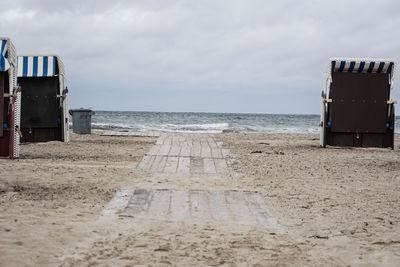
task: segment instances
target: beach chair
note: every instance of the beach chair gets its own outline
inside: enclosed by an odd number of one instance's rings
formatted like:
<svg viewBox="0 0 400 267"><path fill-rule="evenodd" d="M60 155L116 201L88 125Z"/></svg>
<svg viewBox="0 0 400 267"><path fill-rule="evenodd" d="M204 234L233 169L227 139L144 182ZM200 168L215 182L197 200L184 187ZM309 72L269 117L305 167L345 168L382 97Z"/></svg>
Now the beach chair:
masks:
<svg viewBox="0 0 400 267"><path fill-rule="evenodd" d="M5 37L0 37L0 158L19 158L20 128L20 115L21 95L21 91L19 87L18 88L16 82L17 72L17 58L15 48L10 39Z"/></svg>
<svg viewBox="0 0 400 267"><path fill-rule="evenodd" d="M23 88L22 99L21 127L22 135L21 142L35 142L58 141L69 142L69 122L68 99L68 91L66 85L65 71L63 63L57 55L18 55L18 84Z"/></svg>
<svg viewBox="0 0 400 267"><path fill-rule="evenodd" d="M394 148L394 130L395 116L394 105L396 102L391 99L391 95L396 65L393 60L379 59L363 59L341 58L334 58L330 60L327 72L326 85L325 91L322 92L321 129L320 143L323 148L327 145L333 146L356 147L373 147Z"/></svg>

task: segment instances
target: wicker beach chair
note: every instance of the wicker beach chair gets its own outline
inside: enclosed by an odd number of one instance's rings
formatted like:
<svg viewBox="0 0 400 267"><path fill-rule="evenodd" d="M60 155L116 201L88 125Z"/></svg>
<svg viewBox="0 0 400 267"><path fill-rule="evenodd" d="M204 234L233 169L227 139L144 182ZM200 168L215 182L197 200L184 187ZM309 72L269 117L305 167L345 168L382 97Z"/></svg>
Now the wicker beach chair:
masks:
<svg viewBox="0 0 400 267"><path fill-rule="evenodd" d="M21 129L23 136L20 142L41 142L57 140L67 142L69 141L69 132L68 91L66 85L65 72L63 63L57 55L18 55L18 83L23 89L22 100Z"/></svg>
<svg viewBox="0 0 400 267"><path fill-rule="evenodd" d="M327 145L335 146L358 147L394 147L394 130L395 116L394 105L396 102L391 99L391 95L396 65L393 60L379 59L363 59L341 58L334 58L330 60L327 72L326 85L325 91L322 92L321 129L321 134L320 143L323 148Z"/></svg>
<svg viewBox="0 0 400 267"><path fill-rule="evenodd" d="M4 37L0 37L0 158L15 158L19 157L20 127L19 129L20 117L20 110L21 92L20 88L16 86L16 66L17 64L15 47L9 38Z"/></svg>

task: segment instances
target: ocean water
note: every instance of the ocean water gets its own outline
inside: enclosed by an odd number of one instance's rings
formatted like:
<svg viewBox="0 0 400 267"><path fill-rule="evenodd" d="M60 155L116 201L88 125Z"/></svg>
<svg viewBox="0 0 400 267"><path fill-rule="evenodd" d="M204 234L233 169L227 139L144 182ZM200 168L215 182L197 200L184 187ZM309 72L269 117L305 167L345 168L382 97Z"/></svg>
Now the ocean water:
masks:
<svg viewBox="0 0 400 267"><path fill-rule="evenodd" d="M293 115L271 114L220 113L172 112L141 112L119 111L96 111L92 118L92 129L97 130L132 131L136 132L149 131L176 132L207 133L235 132L241 133L319 133L319 129L320 115ZM396 128L396 132L400 132L400 128ZM400 122L398 116L396 122Z"/></svg>

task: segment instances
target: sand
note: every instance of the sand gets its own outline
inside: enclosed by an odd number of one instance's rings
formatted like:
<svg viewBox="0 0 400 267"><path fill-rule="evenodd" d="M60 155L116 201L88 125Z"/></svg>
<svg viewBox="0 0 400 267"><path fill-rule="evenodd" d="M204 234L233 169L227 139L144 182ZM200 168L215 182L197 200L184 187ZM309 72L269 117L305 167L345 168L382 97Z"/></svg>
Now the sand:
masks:
<svg viewBox="0 0 400 267"><path fill-rule="evenodd" d="M399 266L400 259L400 136L396 136L395 149L357 148L319 148L318 135L296 134L219 134L215 136L223 142L224 148L230 149L231 157L235 159L231 167L235 175L224 177L210 177L203 179L192 179L182 176L155 175L137 168L143 156L155 143L158 137L117 136L101 136L97 133L90 135L72 135L70 144L55 142L22 145L20 160L0 160L0 266L83 266L87 265L116 266L152 265L157 266L217 266L255 265L308 266L316 265L351 266L367 265L384 266ZM119 188L129 186L148 188L199 189L206 190L256 190L263 197L271 212L286 232L250 225L206 221L172 222L126 217L99 216L101 212Z"/></svg>

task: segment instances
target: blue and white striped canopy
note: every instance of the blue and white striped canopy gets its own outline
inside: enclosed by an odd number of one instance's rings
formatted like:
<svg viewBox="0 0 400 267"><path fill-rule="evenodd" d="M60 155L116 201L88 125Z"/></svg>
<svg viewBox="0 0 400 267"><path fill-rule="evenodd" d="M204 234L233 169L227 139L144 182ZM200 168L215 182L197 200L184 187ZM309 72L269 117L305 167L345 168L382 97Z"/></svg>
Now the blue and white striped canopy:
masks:
<svg viewBox="0 0 400 267"><path fill-rule="evenodd" d="M8 60L7 40L8 41L9 40L5 39L1 39L0 42L0 71L6 71L10 68L10 64Z"/></svg>
<svg viewBox="0 0 400 267"><path fill-rule="evenodd" d="M374 60L352 59L331 59L331 72L337 72L370 73L384 73L389 74L393 77L394 66L395 62L388 60Z"/></svg>
<svg viewBox="0 0 400 267"><path fill-rule="evenodd" d="M18 56L18 77L48 77L55 76L58 74L56 70L56 66L57 58L56 56Z"/></svg>

